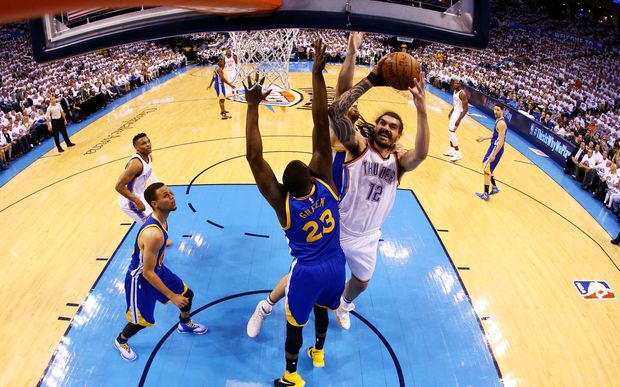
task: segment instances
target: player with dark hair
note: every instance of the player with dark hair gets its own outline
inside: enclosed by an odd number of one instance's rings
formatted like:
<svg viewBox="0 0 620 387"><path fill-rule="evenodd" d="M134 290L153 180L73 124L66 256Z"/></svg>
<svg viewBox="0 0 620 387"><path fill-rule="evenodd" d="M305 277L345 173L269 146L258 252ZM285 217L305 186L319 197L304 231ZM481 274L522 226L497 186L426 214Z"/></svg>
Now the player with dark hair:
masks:
<svg viewBox="0 0 620 387"><path fill-rule="evenodd" d="M442 155L451 156L450 162L454 162L462 159L462 155L459 149L457 135L456 137L456 132L459 127L462 120L467 114L468 110L468 99L466 93L462 88L461 81L456 78L453 82L454 93L453 91L453 106L449 114L449 122L448 133L450 140L450 148Z"/></svg>
<svg viewBox="0 0 620 387"><path fill-rule="evenodd" d="M312 114L314 125L312 136L312 157L309 165L295 159L287 165L283 175L283 185L278 182L271 167L263 158L262 141L258 124L259 103L269 95L269 91L263 93L261 87L264 79L253 85L249 77L245 93L247 104L246 139L246 156L259 190L274 210L286 235L293 260L289 274L286 289L286 335L285 350L286 368L284 374L273 382L275 386L303 386L305 382L297 372L298 355L303 342L302 331L313 310L315 317L315 345L307 349L316 367L324 367L324 345L329 321L327 309L336 310L340 304L340 295L344 288L345 276L345 258L339 242L340 230L339 226L338 199L332 179L332 162L327 111L327 92L322 72L325 66L325 47L320 39L315 42L316 53L312 71L313 87Z"/></svg>
<svg viewBox="0 0 620 387"><path fill-rule="evenodd" d="M126 315L128 322L114 342L124 360L133 361L138 357L128 344L128 340L142 329L155 324L154 312L156 300L162 303L171 302L180 309L179 322L177 326L177 332L184 333L204 334L207 330L206 326L193 323L190 318L190 312L194 293L184 282L164 265L164 255L168 233L168 221L169 213L176 210L176 204L174 195L165 184L158 182L150 185L144 192L145 199L154 211L141 226L135 241L130 265L125 278L125 286L127 310Z"/></svg>
<svg viewBox="0 0 620 387"><path fill-rule="evenodd" d="M496 119L494 130L491 136L479 136L475 141L480 142L491 139L491 143L483 159L484 187L484 192L475 194L484 201L489 201L491 195L499 193L499 189L496 184L493 173L499 162L503 154L507 129L507 125L503 115L503 106L496 104L493 109L494 115ZM489 189L492 184L492 190Z"/></svg>
<svg viewBox="0 0 620 387"><path fill-rule="evenodd" d="M379 73L383 58L365 79L336 99L330 109L330 124L334 133L347 150L344 165L344 178L341 193L339 211L342 217L341 242L352 275L341 298L341 307L336 312L339 324L345 329L349 329L350 323L349 312L354 309L353 300L366 289L374 271L381 225L389 213L394 202L396 189L403 173L415 169L427 156L429 145L429 130L426 112L423 76L417 81L415 89L410 88L417 111L418 125L414 149L404 152L394 152L404 127L402 119L396 112L385 112L377 118L373 136L367 139L355 128L349 113L351 107L359 97L373 86L387 85ZM264 320L271 312L273 305L281 299L282 289L286 282L286 275L278 283L267 298L259 302L247 325L247 334L252 338L259 334Z"/></svg>
<svg viewBox="0 0 620 387"><path fill-rule="evenodd" d="M144 197L144 191L146 186L149 181L154 182L159 182L152 169L152 151L150 139L145 133L138 133L133 138L132 142L135 149L136 153L132 155L126 165L125 169L117 181L115 188L119 195L118 203L121 210L137 223L142 224L152 212L151 208L148 204ZM170 240L167 240L167 247L171 244Z"/></svg>
<svg viewBox="0 0 620 387"><path fill-rule="evenodd" d="M394 149L404 130L402 118L396 112L386 112L377 117L373 139L365 139L356 129L346 113L352 104L373 86L385 86L386 82L381 75L381 66L385 60L384 56L373 69L369 75L334 101L329 110L329 116L332 129L347 151L343 184L339 208L342 221L340 240L351 274L341 299L341 307L336 312L340 324L345 330L350 328L349 312L354 309L353 300L366 290L376 267L378 243L381 235L381 226L392 208L395 200L397 187L403 174L416 168L424 161L428 153L430 135L426 112L424 82L423 74L416 80L414 88L409 88L417 111L417 131L415 141L415 148L401 153L394 153Z"/></svg>
<svg viewBox="0 0 620 387"><path fill-rule="evenodd" d="M213 76L209 85L207 89L210 90L215 83L215 90L217 97L219 101L221 119L224 120L232 118L226 114L230 113L225 109L226 91L226 85L228 85L232 91L235 89L234 85L229 82L226 77L224 71L225 59L222 55L218 59L217 66L213 73Z"/></svg>

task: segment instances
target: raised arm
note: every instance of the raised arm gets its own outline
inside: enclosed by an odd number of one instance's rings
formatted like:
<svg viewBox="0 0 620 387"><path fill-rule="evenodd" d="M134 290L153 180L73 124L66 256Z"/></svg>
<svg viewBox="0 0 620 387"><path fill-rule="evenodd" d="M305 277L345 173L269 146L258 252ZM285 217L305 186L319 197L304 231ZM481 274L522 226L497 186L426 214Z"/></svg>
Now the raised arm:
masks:
<svg viewBox="0 0 620 387"><path fill-rule="evenodd" d="M351 31L349 35L346 56L339 73L335 94L335 98L337 98L353 86L353 79L356 60L356 54L363 37L363 32L355 32Z"/></svg>
<svg viewBox="0 0 620 387"><path fill-rule="evenodd" d="M313 175L333 186L332 179L332 160L329 125L328 112L327 94L323 71L325 67L326 57L325 53L326 47L320 38L315 43L315 54L312 72L313 95L312 102L313 131L312 136L312 156L309 167Z"/></svg>
<svg viewBox="0 0 620 387"><path fill-rule="evenodd" d="M347 115L349 108L367 91L374 86L382 86L386 84L381 75L381 66L386 58L384 56L375 66L369 75L343 94L336 98L333 102L328 111L329 118L332 130L338 139L349 152L355 157L359 156L365 148L364 140L361 135L356 135L356 131L353 124Z"/></svg>
<svg viewBox="0 0 620 387"><path fill-rule="evenodd" d="M283 185L278 182L272 169L263 157L263 151L262 140L258 124L258 120L259 116L258 111L260 102L270 94L270 90L263 94L261 87L264 79L257 83L253 83L249 76L245 88L245 96L247 103L246 130L246 157L259 190L276 212L281 224L286 224L285 203L286 191ZM256 77L258 81L258 73Z"/></svg>
<svg viewBox="0 0 620 387"><path fill-rule="evenodd" d="M426 159L429 150L430 134L425 102L424 74L421 71L420 77L415 83L415 88L408 88L412 95L417 112L417 130L414 149L408 151L399 157L399 164L404 172L411 171L421 164Z"/></svg>
<svg viewBox="0 0 620 387"><path fill-rule="evenodd" d="M345 60L340 70L336 87L335 98L337 98L353 86L353 79L356 60L356 53L363 37L363 32L350 32ZM343 150L343 146L334 133L333 130L330 130L330 140L332 148L339 151Z"/></svg>

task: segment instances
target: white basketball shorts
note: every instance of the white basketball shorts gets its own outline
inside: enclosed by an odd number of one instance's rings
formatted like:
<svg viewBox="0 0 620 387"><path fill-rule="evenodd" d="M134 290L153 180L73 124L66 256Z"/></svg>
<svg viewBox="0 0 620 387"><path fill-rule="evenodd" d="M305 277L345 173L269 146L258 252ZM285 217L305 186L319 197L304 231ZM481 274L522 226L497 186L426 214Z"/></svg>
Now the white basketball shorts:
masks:
<svg viewBox="0 0 620 387"><path fill-rule="evenodd" d="M375 269L377 258L378 243L381 235L381 230L372 231L366 234L359 234L350 232L341 226L340 235L341 246L344 252L347 263L351 271L352 275L361 281L368 281L371 279Z"/></svg>

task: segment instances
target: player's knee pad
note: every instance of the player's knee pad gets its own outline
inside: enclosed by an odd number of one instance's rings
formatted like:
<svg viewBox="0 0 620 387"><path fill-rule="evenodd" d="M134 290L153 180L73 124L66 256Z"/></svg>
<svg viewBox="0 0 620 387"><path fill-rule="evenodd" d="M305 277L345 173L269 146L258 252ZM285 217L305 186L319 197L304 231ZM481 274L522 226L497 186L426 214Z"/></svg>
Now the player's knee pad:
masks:
<svg viewBox="0 0 620 387"><path fill-rule="evenodd" d="M303 327L295 326L287 322L287 334L285 344L285 348L286 352L293 355L297 355L303 343L303 338L302 333Z"/></svg>
<svg viewBox="0 0 620 387"><path fill-rule="evenodd" d="M448 134L449 134L450 141L453 147L454 145L454 147L458 146L458 140L455 132L449 130Z"/></svg>
<svg viewBox="0 0 620 387"><path fill-rule="evenodd" d="M192 290L188 288L182 295L188 299L188 304L184 307L179 309L183 312L189 312L191 309L192 304L192 300L194 296L194 294Z"/></svg>
<svg viewBox="0 0 620 387"><path fill-rule="evenodd" d="M315 323L315 329L316 333L326 333L329 323L328 313L326 308L321 307L317 305L314 305Z"/></svg>

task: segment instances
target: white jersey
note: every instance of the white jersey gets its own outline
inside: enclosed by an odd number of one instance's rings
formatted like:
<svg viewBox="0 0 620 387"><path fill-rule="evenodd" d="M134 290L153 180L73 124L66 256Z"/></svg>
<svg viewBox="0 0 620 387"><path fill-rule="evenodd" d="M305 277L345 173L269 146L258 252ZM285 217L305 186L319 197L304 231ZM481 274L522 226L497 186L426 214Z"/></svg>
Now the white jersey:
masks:
<svg viewBox="0 0 620 387"><path fill-rule="evenodd" d="M229 73L230 74L236 74L236 63L234 59L234 56L230 55L232 56L230 57L225 56L225 63L224 70L228 76ZM232 79L226 79L231 82L232 82Z"/></svg>
<svg viewBox="0 0 620 387"><path fill-rule="evenodd" d="M460 116L463 110L462 102L460 98L460 94L464 90L460 90L453 93L453 111L450 117L449 126L449 130L453 132L456 131L456 122ZM453 145L457 145L454 142Z"/></svg>
<svg viewBox="0 0 620 387"><path fill-rule="evenodd" d="M136 153L130 157L129 162L134 159L138 159L142 164L142 171L140 175L131 179L127 186L130 192L131 192L140 198L144 203L144 191L146 187L147 183L151 176L152 172L152 161L149 155L148 163L143 160L140 155ZM119 194L119 204L122 207L129 204L129 200L123 196Z"/></svg>
<svg viewBox="0 0 620 387"><path fill-rule="evenodd" d="M339 208L341 219L341 225L347 232L357 234L366 234L375 232L379 230L393 206L399 181L397 156L392 153L384 159L379 152L367 141L367 146L363 153L356 159L344 164L343 188Z"/></svg>
<svg viewBox="0 0 620 387"><path fill-rule="evenodd" d="M453 94L453 112L451 116L451 121L455 122L463 111L463 109L462 102L460 98L460 93L464 90L458 90L460 91L455 91Z"/></svg>

